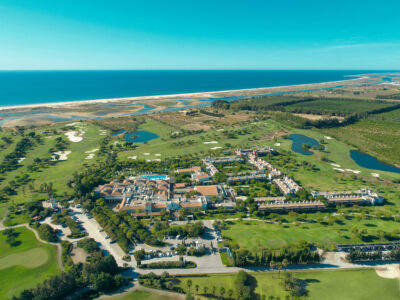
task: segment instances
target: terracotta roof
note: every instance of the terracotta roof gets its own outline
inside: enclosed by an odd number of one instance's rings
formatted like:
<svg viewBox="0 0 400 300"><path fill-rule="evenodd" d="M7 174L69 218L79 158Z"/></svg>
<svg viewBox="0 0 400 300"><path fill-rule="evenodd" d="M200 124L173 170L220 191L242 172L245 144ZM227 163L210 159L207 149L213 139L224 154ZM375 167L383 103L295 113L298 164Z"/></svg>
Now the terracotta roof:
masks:
<svg viewBox="0 0 400 300"><path fill-rule="evenodd" d="M201 167L191 167L193 168L189 168L179 169L178 168L177 173L184 173L197 172L201 171Z"/></svg>
<svg viewBox="0 0 400 300"><path fill-rule="evenodd" d="M165 204L156 204L152 207L157 208L166 208L167 205Z"/></svg>
<svg viewBox="0 0 400 300"><path fill-rule="evenodd" d="M143 212L141 213L132 213L131 215L135 217L144 216L160 216L161 214L161 212L151 212L145 213L147 212Z"/></svg>
<svg viewBox="0 0 400 300"><path fill-rule="evenodd" d="M186 186L186 183L177 183L173 186L176 188L182 188Z"/></svg>
<svg viewBox="0 0 400 300"><path fill-rule="evenodd" d="M202 204L199 202L192 203L182 202L184 203L180 203L180 206L184 208L187 207L202 207Z"/></svg>
<svg viewBox="0 0 400 300"><path fill-rule="evenodd" d="M219 195L218 191L217 186L213 185L211 186L196 186L196 188L197 192L204 196L217 196Z"/></svg>
<svg viewBox="0 0 400 300"><path fill-rule="evenodd" d="M139 205L137 206L125 206L120 209L125 210L134 210L132 209L136 210L140 209L144 209L147 207L143 205Z"/></svg>

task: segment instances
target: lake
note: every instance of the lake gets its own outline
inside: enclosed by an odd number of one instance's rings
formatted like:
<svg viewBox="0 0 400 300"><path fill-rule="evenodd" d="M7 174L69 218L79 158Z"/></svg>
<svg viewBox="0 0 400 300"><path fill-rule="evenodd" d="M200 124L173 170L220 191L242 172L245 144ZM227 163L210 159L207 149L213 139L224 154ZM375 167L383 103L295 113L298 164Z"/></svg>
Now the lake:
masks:
<svg viewBox="0 0 400 300"><path fill-rule="evenodd" d="M310 148L316 147L317 148L319 147L319 143L316 139L308 137L304 135L298 134L291 134L289 137L290 140L292 140L292 145L291 150L295 152L299 153L303 155L312 155L312 152L308 150L304 150L302 147L303 144L306 144L310 146Z"/></svg>
<svg viewBox="0 0 400 300"><path fill-rule="evenodd" d="M141 130L130 133L126 133L125 136L125 141L127 142L142 143L155 139L159 138L160 137L156 134L151 132Z"/></svg>
<svg viewBox="0 0 400 300"><path fill-rule="evenodd" d="M376 158L368 154L358 152L357 150L350 150L350 156L356 164L362 167L374 170L377 170L389 172L400 173L400 168L386 164L381 162Z"/></svg>

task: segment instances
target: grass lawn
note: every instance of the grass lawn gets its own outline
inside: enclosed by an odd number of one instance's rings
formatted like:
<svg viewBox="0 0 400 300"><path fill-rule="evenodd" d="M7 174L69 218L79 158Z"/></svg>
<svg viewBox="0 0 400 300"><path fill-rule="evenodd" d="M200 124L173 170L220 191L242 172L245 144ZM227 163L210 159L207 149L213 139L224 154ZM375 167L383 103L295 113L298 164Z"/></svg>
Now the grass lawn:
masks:
<svg viewBox="0 0 400 300"><path fill-rule="evenodd" d="M112 297L113 300L131 300L129 299L136 300L174 300L174 297L164 296L153 293L146 291L137 290L127 294L119 296Z"/></svg>
<svg viewBox="0 0 400 300"><path fill-rule="evenodd" d="M19 234L16 240L19 244L12 246L8 245L5 241L5 236L0 233L0 283L0 299L11 299L13 295L18 295L23 289L35 287L40 282L51 276L58 274L60 270L57 263L57 250L55 246L44 244L39 242L31 231L23 227L15 229L15 232Z"/></svg>
<svg viewBox="0 0 400 300"><path fill-rule="evenodd" d="M380 299L389 300L400 299L399 281L396 279L385 279L378 276L374 270L370 269L362 269L364 270L326 271L314 271L304 272L302 271L294 272L295 277L299 279L305 285L308 292L308 299L356 300L371 299ZM192 282L191 292L195 293L195 286L199 284L199 290L198 294L204 294L204 287L207 287L207 293L210 293L215 286L216 288L216 294L219 295L219 288L224 287L226 291L233 289L235 298L236 292L234 282L236 274L214 274L203 277L181 277L179 285L185 290L187 290L186 282L190 279ZM272 274L267 272L261 273L255 273L249 272L250 276L253 277L253 283L254 293L260 296L264 295L268 298L270 296L279 297L283 300L289 293L285 291L281 284L283 275L279 279L277 273Z"/></svg>
<svg viewBox="0 0 400 300"><path fill-rule="evenodd" d="M310 299L345 300L378 299L383 300L389 300L400 299L399 279L386 279L378 276L374 270L370 269L361 269L359 270L327 271L311 272L296 272L295 276L300 279L304 280L307 284Z"/></svg>
<svg viewBox="0 0 400 300"><path fill-rule="evenodd" d="M379 230L390 232L399 227L399 223L394 221L386 221L375 218L364 219L359 221L352 217L348 219L342 218L332 225L325 225L318 223L311 223L289 224L266 223L257 221L228 221L228 229L222 231L222 235L236 243L242 248L246 248L252 250L257 250L261 248L270 248L274 249L279 248L289 243L293 243L302 239L314 243L319 247L324 248L331 248L338 243L360 243L364 241L352 235L351 230L354 225L360 230L365 229L368 231L368 237L370 242L376 242L381 241L377 232Z"/></svg>

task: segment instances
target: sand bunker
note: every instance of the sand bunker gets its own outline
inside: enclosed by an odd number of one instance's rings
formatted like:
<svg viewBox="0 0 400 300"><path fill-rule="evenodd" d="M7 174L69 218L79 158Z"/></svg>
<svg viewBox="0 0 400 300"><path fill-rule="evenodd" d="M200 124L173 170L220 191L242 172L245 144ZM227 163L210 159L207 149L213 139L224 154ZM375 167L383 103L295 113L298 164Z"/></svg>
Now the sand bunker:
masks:
<svg viewBox="0 0 400 300"><path fill-rule="evenodd" d="M136 160L137 158L137 156L128 156L129 160L130 159Z"/></svg>
<svg viewBox="0 0 400 300"><path fill-rule="evenodd" d="M85 159L94 159L92 158L96 155L94 153L90 153Z"/></svg>
<svg viewBox="0 0 400 300"><path fill-rule="evenodd" d="M225 130L226 129L218 129L217 131L221 132Z"/></svg>
<svg viewBox="0 0 400 300"><path fill-rule="evenodd" d="M76 131L68 131L70 132L66 132L65 134L70 141L73 142L79 142L83 140L83 137L82 136L78 136Z"/></svg>
<svg viewBox="0 0 400 300"><path fill-rule="evenodd" d="M211 150L223 149L221 148L223 147L218 147L220 146L211 148Z"/></svg>
<svg viewBox="0 0 400 300"><path fill-rule="evenodd" d="M278 146L282 145L280 144L282 143L276 143L273 145Z"/></svg>
<svg viewBox="0 0 400 300"><path fill-rule="evenodd" d="M154 155L156 156L160 156L162 155L158 153L156 154Z"/></svg>
<svg viewBox="0 0 400 300"><path fill-rule="evenodd" d="M107 134L107 130L99 130L99 135L106 135Z"/></svg>
<svg viewBox="0 0 400 300"><path fill-rule="evenodd" d="M340 172L344 172L346 170L339 168L334 168L332 169L336 170Z"/></svg>
<svg viewBox="0 0 400 300"><path fill-rule="evenodd" d="M376 178L380 177L380 174L376 173L371 173L372 176Z"/></svg>
<svg viewBox="0 0 400 300"><path fill-rule="evenodd" d="M143 155L147 155L146 156L150 155L150 153L143 153Z"/></svg>
<svg viewBox="0 0 400 300"><path fill-rule="evenodd" d="M351 172L355 174L359 174L362 172L358 170L346 169L345 168L346 171Z"/></svg>
<svg viewBox="0 0 400 300"><path fill-rule="evenodd" d="M389 264L387 265L378 267L375 269L378 276L385 278L399 278L400 280L400 265L398 264Z"/></svg>
<svg viewBox="0 0 400 300"><path fill-rule="evenodd" d="M161 159L153 159L153 161L161 161Z"/></svg>
<svg viewBox="0 0 400 300"><path fill-rule="evenodd" d="M72 152L70 151L58 151L53 153L52 160L54 161L58 160L59 161L64 161L68 159L68 155ZM58 159L56 159L55 155L58 155Z"/></svg>
<svg viewBox="0 0 400 300"><path fill-rule="evenodd" d="M26 159L25 157L22 157L18 159L18 163L20 163Z"/></svg>
<svg viewBox="0 0 400 300"><path fill-rule="evenodd" d="M333 163L330 164L333 166L339 168L341 167L341 165Z"/></svg>
<svg viewBox="0 0 400 300"><path fill-rule="evenodd" d="M326 136L324 136L325 139L330 140L332 139L332 137Z"/></svg>
<svg viewBox="0 0 400 300"><path fill-rule="evenodd" d="M86 151L84 152L88 154L97 152L99 150L97 147L96 149L88 150L90 151Z"/></svg>
<svg viewBox="0 0 400 300"><path fill-rule="evenodd" d="M218 142L216 141L212 141L208 142L204 142L204 144L218 144Z"/></svg>

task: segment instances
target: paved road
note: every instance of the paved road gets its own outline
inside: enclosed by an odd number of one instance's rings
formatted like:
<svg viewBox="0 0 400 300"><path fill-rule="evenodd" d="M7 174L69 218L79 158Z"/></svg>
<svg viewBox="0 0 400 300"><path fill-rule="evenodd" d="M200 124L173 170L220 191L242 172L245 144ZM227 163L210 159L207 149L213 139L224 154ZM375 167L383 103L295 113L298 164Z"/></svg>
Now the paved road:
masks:
<svg viewBox="0 0 400 300"><path fill-rule="evenodd" d="M72 208L72 210L79 221L81 221L83 226L88 234L89 237L93 238L97 242L101 244L101 248L110 254L113 255L118 265L121 266L126 262L121 259L125 254L124 252L117 243L110 244L111 240L106 238L107 234L104 231L100 233L101 227L94 218L89 219L84 213L81 208ZM132 265L132 263L128 263L128 265Z"/></svg>

